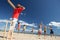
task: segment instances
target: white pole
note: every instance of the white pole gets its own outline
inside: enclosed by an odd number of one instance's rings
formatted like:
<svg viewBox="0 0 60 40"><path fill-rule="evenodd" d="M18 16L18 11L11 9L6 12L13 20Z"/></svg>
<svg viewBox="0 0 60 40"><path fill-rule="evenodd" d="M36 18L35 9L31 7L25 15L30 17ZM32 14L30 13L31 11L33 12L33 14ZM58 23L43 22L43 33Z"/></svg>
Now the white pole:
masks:
<svg viewBox="0 0 60 40"><path fill-rule="evenodd" d="M4 36L3 40L5 40L6 35L6 31L8 24L7 19L6 21L6 27L5 25L4 29L3 38Z"/></svg>

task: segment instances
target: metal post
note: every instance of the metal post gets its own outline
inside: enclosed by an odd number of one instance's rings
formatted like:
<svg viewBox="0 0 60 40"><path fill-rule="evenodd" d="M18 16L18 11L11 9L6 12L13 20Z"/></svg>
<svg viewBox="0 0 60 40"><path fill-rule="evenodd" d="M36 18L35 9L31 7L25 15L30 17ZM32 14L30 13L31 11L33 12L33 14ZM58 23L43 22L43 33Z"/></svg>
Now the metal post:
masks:
<svg viewBox="0 0 60 40"><path fill-rule="evenodd" d="M6 21L6 27L5 25L4 29L3 38L4 36L3 40L5 40L6 36L6 31L8 24L7 19Z"/></svg>

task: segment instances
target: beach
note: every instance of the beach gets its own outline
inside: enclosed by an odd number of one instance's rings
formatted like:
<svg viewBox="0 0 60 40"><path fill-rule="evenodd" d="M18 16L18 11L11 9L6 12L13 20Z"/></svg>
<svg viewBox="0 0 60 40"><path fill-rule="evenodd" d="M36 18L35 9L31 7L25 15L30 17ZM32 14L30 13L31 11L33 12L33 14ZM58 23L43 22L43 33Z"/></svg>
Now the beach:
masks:
<svg viewBox="0 0 60 40"><path fill-rule="evenodd" d="M13 39L11 40L60 40L60 36L55 36L51 37L47 35L46 34L46 38L45 39L43 34L42 36L41 34L40 39L39 39L38 35L33 34L29 34L19 33L13 33ZM3 32L0 32L0 40L7 40L7 38L3 38ZM6 35L7 37L7 32Z"/></svg>

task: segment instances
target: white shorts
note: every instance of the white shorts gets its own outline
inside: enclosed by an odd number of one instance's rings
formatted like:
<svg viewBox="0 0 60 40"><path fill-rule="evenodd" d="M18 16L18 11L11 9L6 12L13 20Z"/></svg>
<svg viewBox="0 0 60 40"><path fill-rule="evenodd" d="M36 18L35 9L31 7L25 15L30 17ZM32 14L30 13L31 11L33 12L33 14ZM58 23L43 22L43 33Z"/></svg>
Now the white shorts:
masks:
<svg viewBox="0 0 60 40"><path fill-rule="evenodd" d="M40 29L39 29L41 33L42 31L41 27Z"/></svg>
<svg viewBox="0 0 60 40"><path fill-rule="evenodd" d="M14 29L18 20L19 19L13 18L12 17L10 24L10 29L8 29L14 31Z"/></svg>

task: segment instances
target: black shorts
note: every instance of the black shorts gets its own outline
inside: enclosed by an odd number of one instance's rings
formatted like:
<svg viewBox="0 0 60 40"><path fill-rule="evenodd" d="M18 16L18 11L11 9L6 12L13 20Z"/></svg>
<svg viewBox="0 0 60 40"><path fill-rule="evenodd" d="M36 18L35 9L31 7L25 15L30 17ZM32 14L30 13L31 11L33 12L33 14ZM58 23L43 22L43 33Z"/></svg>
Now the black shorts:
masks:
<svg viewBox="0 0 60 40"><path fill-rule="evenodd" d="M46 32L45 30L44 32Z"/></svg>
<svg viewBox="0 0 60 40"><path fill-rule="evenodd" d="M50 34L54 34L53 30L52 32L51 30Z"/></svg>
<svg viewBox="0 0 60 40"><path fill-rule="evenodd" d="M44 31L44 34L46 34L46 31Z"/></svg>

